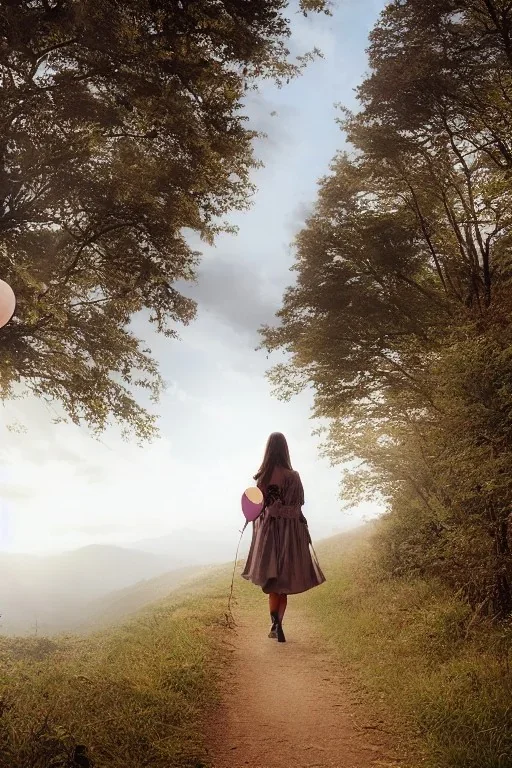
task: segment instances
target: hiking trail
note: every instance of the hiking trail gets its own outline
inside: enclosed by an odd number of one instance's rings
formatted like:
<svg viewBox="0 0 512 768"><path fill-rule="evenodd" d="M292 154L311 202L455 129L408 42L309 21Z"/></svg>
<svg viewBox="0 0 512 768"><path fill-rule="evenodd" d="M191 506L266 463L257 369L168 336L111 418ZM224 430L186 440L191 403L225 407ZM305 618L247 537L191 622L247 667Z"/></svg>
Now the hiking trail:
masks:
<svg viewBox="0 0 512 768"><path fill-rule="evenodd" d="M356 685L325 645L325 641L305 613L291 601L283 625L288 642L281 644L267 637L270 623L265 610L236 610L237 628L227 639L233 657L222 682L222 704L215 713L209 729L209 755L213 768L378 768L394 768L401 765L393 749L393 735L386 731L383 722L370 722Z"/></svg>

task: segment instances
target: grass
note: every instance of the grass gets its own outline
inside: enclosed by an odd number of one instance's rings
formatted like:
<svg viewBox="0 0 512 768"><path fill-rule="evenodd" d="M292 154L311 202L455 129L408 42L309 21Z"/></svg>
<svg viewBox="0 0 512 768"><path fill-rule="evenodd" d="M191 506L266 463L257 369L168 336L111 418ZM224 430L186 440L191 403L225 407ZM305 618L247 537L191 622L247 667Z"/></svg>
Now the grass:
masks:
<svg viewBox="0 0 512 768"><path fill-rule="evenodd" d="M202 727L205 716L218 699L217 680L227 656L225 641L226 573L221 572L216 576L148 609L122 626L84 637L69 636L56 638L0 638L0 768L69 768L80 765L74 759L76 745L83 745L95 768L118 768L150 766L154 768L197 768L208 765Z"/></svg>
<svg viewBox="0 0 512 768"><path fill-rule="evenodd" d="M367 695L369 707L383 705L410 764L427 768L512 768L512 625L496 627L483 620L477 621L464 603L440 585L433 582L390 579L380 572L371 544L371 527L345 534L320 544L317 551L328 580L323 586L304 595L303 606L317 618L340 661L354 670Z"/></svg>
<svg viewBox="0 0 512 768"><path fill-rule="evenodd" d="M0 637L0 768L79 768L73 757L76 745L83 745L96 768L206 768L209 764L203 733L207 716L219 700L219 680L228 662L230 634L226 628L225 610L232 569L230 565L152 605L123 625L86 636L63 636L53 639ZM408 766L427 768L512 768L512 626L492 626L485 620L476 620L465 605L435 582L388 579L378 568L371 545L371 527L322 542L316 548L328 580L326 584L291 601L290 610L299 604L316 620L339 662L351 671L376 722L391 727ZM234 605L263 608L261 591L240 579L240 565L237 569Z"/></svg>

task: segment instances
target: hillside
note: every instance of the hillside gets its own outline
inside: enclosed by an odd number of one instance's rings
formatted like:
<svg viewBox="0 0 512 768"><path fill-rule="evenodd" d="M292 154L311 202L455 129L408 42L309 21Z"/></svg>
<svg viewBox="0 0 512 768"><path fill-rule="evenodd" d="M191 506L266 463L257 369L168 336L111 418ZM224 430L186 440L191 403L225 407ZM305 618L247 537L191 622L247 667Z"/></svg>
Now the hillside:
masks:
<svg viewBox="0 0 512 768"><path fill-rule="evenodd" d="M119 547L94 545L61 554L48 556L37 556L6 554L0 554L0 614L0 631L6 634L48 633L74 625L80 620L87 605L110 593L133 585L140 581L153 578L180 566L180 561L173 562L166 556Z"/></svg>
<svg viewBox="0 0 512 768"><path fill-rule="evenodd" d="M69 757L77 743L85 745L97 768L124 768L128 764L167 768L221 768L207 753L225 756L222 768L239 768L266 737L265 724L280 701L291 703L301 690L299 703L280 708L280 734L289 741L283 754L292 755L295 733L309 750L325 730L322 765L373 766L377 764L405 768L512 768L512 636L509 624L491 624L434 580L391 579L379 568L371 538L380 533L377 523L318 543L317 551L328 581L315 591L290 597L286 623L289 643L281 647L267 640L267 602L259 590L238 577L235 581L235 631L226 624L226 606L231 574L230 566L193 572L185 568L110 595L94 603L97 626L147 605L125 624L92 634L51 639L0 637L0 700L7 704L0 717L0 768L48 767L75 765ZM266 680L266 671L279 659L279 675L279 692ZM270 768L277 766L275 752L267 749ZM153 599L168 588L174 590L156 603Z"/></svg>
<svg viewBox="0 0 512 768"><path fill-rule="evenodd" d="M218 672L227 655L220 618L225 607L225 577L220 586L217 580L203 581L200 596L194 587L162 602L126 624L85 637L35 638L0 638L0 768L66 768L81 765L99 768L122 768L146 765L156 768L198 768L204 764L205 744L202 725L205 714L216 701Z"/></svg>
<svg viewBox="0 0 512 768"><path fill-rule="evenodd" d="M328 579L325 585L306 594L302 603L304 609L322 630L324 640L333 650L340 664L359 679L367 707L374 711L377 727L391 730L399 739L403 753L408 755L407 766L427 768L512 768L512 625L510 621L493 623L489 617L480 616L441 582L431 578L393 578L379 566L372 538L381 536L378 522L319 543L317 552Z"/></svg>
<svg viewBox="0 0 512 768"><path fill-rule="evenodd" d="M68 624L67 629L79 632L87 632L114 624L131 616L146 607L169 596L174 590L181 589L203 582L210 578L217 570L215 566L201 568L194 566L189 566L171 571L155 578L142 581L132 586L108 594L84 605L81 616L73 622Z"/></svg>
<svg viewBox="0 0 512 768"><path fill-rule="evenodd" d="M140 540L133 542L130 547L138 550L170 558L172 562L181 561L183 565L189 566L193 565L201 566L226 563L233 559L237 541L237 531L231 527L225 527L220 525L214 530L201 531L184 528L176 530L170 535ZM240 547L240 557L246 556L250 542L250 537L245 535Z"/></svg>

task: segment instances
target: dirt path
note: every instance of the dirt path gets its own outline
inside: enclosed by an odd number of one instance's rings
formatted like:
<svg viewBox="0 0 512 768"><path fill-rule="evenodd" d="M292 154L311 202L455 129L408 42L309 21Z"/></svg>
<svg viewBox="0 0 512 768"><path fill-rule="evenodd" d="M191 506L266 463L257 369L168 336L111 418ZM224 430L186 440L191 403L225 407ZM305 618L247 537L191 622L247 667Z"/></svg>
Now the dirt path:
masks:
<svg viewBox="0 0 512 768"><path fill-rule="evenodd" d="M237 612L237 633L231 635L233 662L223 684L223 704L211 726L210 755L214 768L324 768L390 768L399 764L390 746L393 740L391 736L379 730L381 724L368 722L354 685L326 650L321 639L305 615L291 605L283 625L288 642L281 644L267 638L269 627L264 611L243 613Z"/></svg>

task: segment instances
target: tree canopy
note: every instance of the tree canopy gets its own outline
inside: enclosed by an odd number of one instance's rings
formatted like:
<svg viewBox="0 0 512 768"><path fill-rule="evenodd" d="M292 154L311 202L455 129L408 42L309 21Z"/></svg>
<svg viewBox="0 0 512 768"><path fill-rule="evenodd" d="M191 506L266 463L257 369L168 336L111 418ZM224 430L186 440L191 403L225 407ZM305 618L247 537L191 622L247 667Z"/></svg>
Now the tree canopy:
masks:
<svg viewBox="0 0 512 768"><path fill-rule="evenodd" d="M398 0L387 5L370 37L370 73L358 90L360 109L355 115L345 111L340 121L354 150L334 158L328 175L321 181L317 206L296 241L297 284L287 290L277 326L263 328L263 344L270 350L283 349L290 353L289 363L275 366L270 375L281 398L312 384L315 395L315 414L331 420L324 451L335 463L362 459L362 467L346 476L343 492L349 503L381 493L390 509L380 539L384 559L392 571L442 574L474 603L502 616L512 610L511 503L512 415L511 229L512 3L496 0L451 1Z"/></svg>
<svg viewBox="0 0 512 768"><path fill-rule="evenodd" d="M15 320L1 330L0 393L4 399L22 388L48 400L60 402L69 418L101 431L112 417L144 439L154 432L154 421L134 397L133 387L140 385L156 397L162 384L155 361L128 327L133 315L145 309L159 332L174 337L178 323L187 323L194 317L195 305L174 287L177 281L193 279L200 254L190 247L186 232L194 232L209 243L226 225L222 219L229 211L246 207L252 188L248 174L257 165L250 146L255 133L247 126L243 108L244 93L266 77L281 83L298 74L308 57L291 63L286 45L290 32L286 0L265 0L255 3L244 0L126 0L19 0L0 4L0 275L12 285L18 300ZM303 0L301 10L323 10L324 2Z"/></svg>

